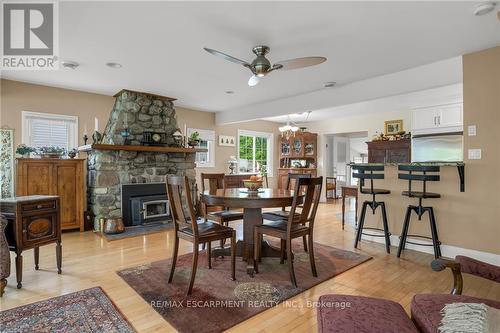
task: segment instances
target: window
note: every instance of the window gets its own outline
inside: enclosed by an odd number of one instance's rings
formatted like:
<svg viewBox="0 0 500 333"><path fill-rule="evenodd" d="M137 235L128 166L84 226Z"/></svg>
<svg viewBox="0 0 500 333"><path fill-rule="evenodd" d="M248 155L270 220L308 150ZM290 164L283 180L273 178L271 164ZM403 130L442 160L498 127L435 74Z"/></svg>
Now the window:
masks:
<svg viewBox="0 0 500 333"><path fill-rule="evenodd" d="M268 176L272 177L272 172L273 168L272 164L273 152L273 134L242 130L238 130L238 146L239 168L239 173L255 173L260 171L262 166L266 167Z"/></svg>
<svg viewBox="0 0 500 333"><path fill-rule="evenodd" d="M35 147L54 146L69 149L75 148L78 144L78 117L72 116L44 113L22 111L22 129L23 143L29 146Z"/></svg>
<svg viewBox="0 0 500 333"><path fill-rule="evenodd" d="M208 152L200 152L196 153L196 163L197 167L215 167L215 131L192 128L187 128L187 135L190 136L194 132L198 132L200 135L200 143L199 147L208 149Z"/></svg>

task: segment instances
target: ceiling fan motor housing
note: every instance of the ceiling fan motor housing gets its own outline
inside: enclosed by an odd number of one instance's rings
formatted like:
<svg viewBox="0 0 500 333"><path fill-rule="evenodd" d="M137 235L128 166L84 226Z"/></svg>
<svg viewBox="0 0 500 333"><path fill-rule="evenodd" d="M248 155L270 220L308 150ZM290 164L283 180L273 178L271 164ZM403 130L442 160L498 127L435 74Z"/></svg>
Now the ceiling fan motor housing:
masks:
<svg viewBox="0 0 500 333"><path fill-rule="evenodd" d="M262 46L257 46L253 48L253 52L257 57L252 61L251 66L252 72L256 75L260 77L262 77L266 75L270 69L271 68L271 64L267 58L265 56L270 50L270 48L266 46L260 45Z"/></svg>

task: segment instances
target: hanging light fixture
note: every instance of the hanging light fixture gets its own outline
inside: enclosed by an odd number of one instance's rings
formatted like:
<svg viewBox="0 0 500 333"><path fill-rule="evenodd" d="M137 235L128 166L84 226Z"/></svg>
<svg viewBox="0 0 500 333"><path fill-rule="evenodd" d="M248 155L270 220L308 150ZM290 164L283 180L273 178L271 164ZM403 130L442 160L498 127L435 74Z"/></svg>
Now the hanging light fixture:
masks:
<svg viewBox="0 0 500 333"><path fill-rule="evenodd" d="M295 131L296 133L299 129L299 128L295 123L291 122L290 117L291 116L287 116L287 121L286 125L279 127L279 131L281 132L282 137L284 137L284 136L288 139L292 134L295 135Z"/></svg>
<svg viewBox="0 0 500 333"><path fill-rule="evenodd" d="M301 129L303 130L301 131L305 131L305 127L299 127L297 123L291 121L290 117L288 114L286 125L279 127L279 131L281 132L282 137L287 137L287 141L291 135L295 136L295 133ZM304 121L306 123L308 119L311 112L312 111L308 111L304 113L299 113L299 115L303 115L304 114L306 115Z"/></svg>

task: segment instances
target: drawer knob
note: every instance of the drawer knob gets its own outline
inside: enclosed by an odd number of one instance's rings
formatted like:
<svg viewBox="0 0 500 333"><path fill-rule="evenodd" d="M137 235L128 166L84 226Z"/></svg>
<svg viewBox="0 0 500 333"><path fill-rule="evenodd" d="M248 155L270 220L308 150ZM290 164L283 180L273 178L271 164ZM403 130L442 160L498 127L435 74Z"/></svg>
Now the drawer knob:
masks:
<svg viewBox="0 0 500 333"><path fill-rule="evenodd" d="M39 204L39 205L36 206L37 209L41 209L43 206Z"/></svg>

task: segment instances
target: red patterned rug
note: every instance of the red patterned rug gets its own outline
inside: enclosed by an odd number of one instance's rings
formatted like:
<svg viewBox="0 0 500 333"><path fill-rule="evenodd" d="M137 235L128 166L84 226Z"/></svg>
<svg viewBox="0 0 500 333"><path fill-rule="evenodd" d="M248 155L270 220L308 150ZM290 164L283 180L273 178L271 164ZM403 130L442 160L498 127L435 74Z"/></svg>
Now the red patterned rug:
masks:
<svg viewBox="0 0 500 333"><path fill-rule="evenodd" d="M372 258L371 257L315 243L315 253L318 278L313 277L311 273L308 254L303 251L301 241L294 244L294 264L298 288L294 288L290 281L287 263L280 265L279 258L264 258L259 266L259 273L253 278L246 274L246 263L238 257L236 261L236 281L230 280L230 257L213 260L212 269L208 270L206 253L202 252L199 258L196 278L192 295L187 298L186 293L190 277L192 257L192 253L179 256L172 284L167 283L171 265L170 259L155 262L119 271L118 273L136 292L140 294L151 307L180 332L221 332L324 281L348 270Z"/></svg>
<svg viewBox="0 0 500 333"><path fill-rule="evenodd" d="M52 333L56 332L67 333L97 333L118 332L123 333L136 332L124 318L105 293L100 287L95 287L42 301L3 311L0 312L0 332L5 333L34 332L41 333Z"/></svg>

